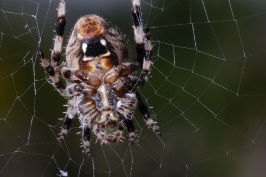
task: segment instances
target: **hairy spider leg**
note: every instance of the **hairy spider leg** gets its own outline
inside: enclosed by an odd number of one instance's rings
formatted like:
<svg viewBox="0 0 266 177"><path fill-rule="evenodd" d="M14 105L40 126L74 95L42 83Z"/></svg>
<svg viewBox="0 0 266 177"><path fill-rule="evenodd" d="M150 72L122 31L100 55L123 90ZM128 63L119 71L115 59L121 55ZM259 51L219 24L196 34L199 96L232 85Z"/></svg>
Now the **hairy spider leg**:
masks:
<svg viewBox="0 0 266 177"><path fill-rule="evenodd" d="M58 73L45 57L44 54L40 48L39 49L38 47L37 52L41 59L42 63L42 65L45 70L49 75L51 79L54 84L54 86L58 92L62 93L65 89L65 85L60 81Z"/></svg>
<svg viewBox="0 0 266 177"><path fill-rule="evenodd" d="M137 59L138 65L144 67L140 76L136 81L135 88L132 90L136 90L139 88L137 87L142 86L147 82L150 72L150 68L152 63L151 61L152 53L152 49L151 36L150 31L148 27L143 27L142 19L142 15L140 3L140 0L132 0L132 4L133 6L132 11L132 15L134 22L134 26L133 26L135 38L137 55ZM142 115L147 126L153 130L157 136L161 136L161 134L159 130L159 128L154 120L150 114L148 109L137 90L136 95L138 100L138 108L141 114Z"/></svg>
<svg viewBox="0 0 266 177"><path fill-rule="evenodd" d="M44 54L40 48L37 49L37 53L38 53L42 61L42 65L47 73L48 73L51 79L54 84L54 86L61 95L67 97L73 97L75 93L80 93L81 89L79 88L82 87L80 84L76 84L67 86L61 81L60 82L60 77L70 80L74 81L84 77L84 73L80 72L82 70L71 70L66 67L59 67L60 63L63 38L64 30L66 24L65 15L66 10L65 9L65 0L60 0L58 8L58 17L56 23L56 32L54 46L51 56L51 63L45 58ZM68 107L64 121L61 130L59 134L58 141L62 142L67 135L70 128L72 124L72 121L76 114L76 108L74 108L75 102L75 98L71 98L68 103ZM89 154L90 150L89 149L89 143L90 137L86 128L84 130L85 132L83 138L84 146L86 154Z"/></svg>
<svg viewBox="0 0 266 177"><path fill-rule="evenodd" d="M146 105L142 99L139 93L140 92L136 92L136 94L138 101L138 105L137 105L140 112L143 117L145 122L147 126L153 130L157 136L161 136L161 134L159 130L159 127L150 114L148 109Z"/></svg>
<svg viewBox="0 0 266 177"><path fill-rule="evenodd" d="M63 40L64 30L66 24L65 15L66 11L65 4L65 0L61 0L59 3L58 10L58 17L56 21L56 34L54 40L54 47L52 51L52 60L51 62L54 67L59 65L59 64L61 57L61 53Z"/></svg>
<svg viewBox="0 0 266 177"><path fill-rule="evenodd" d="M152 46L149 28L147 27L143 27L142 19L142 15L140 3L140 0L132 0L132 4L133 6L132 11L132 15L134 23L133 27L136 45L137 59L136 59L138 63L139 67L142 67L142 72L137 84L135 85L140 85L140 86L144 85L147 81L148 80L148 76L150 73L150 69L152 62L151 63L152 51Z"/></svg>
<svg viewBox="0 0 266 177"><path fill-rule="evenodd" d="M44 68L51 78L52 82L53 82L56 89L61 93L65 90L65 86L59 79L58 71L57 73L54 68L59 65L59 63L61 56L62 44L63 40L64 28L66 23L65 16L65 0L61 0L58 7L58 17L56 23L56 33L55 37L54 48L52 52L52 58L51 63L44 57L44 53L42 52L40 48L39 47L37 51L42 60L42 64Z"/></svg>
<svg viewBox="0 0 266 177"><path fill-rule="evenodd" d="M68 101L68 107L65 118L63 124L63 125L59 134L58 140L60 143L64 141L64 139L67 135L69 130L71 127L73 120L73 119L75 116L77 112L76 113L76 108L74 107L75 103L75 98L73 98Z"/></svg>
<svg viewBox="0 0 266 177"><path fill-rule="evenodd" d="M125 119L124 122L128 132L129 136L129 142L130 144L134 144L135 142L136 133L135 135L135 129L132 119Z"/></svg>
<svg viewBox="0 0 266 177"><path fill-rule="evenodd" d="M90 147L90 143L91 135L90 136L91 129L87 126L83 127L83 129L82 141L83 141L84 152L87 156L91 157L92 155Z"/></svg>

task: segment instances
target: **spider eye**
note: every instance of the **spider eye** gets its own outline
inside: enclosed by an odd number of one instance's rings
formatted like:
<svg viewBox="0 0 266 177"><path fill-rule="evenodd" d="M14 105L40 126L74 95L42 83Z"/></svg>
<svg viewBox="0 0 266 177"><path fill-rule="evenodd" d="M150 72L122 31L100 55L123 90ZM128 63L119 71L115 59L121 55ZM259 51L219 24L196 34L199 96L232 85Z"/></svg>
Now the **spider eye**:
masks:
<svg viewBox="0 0 266 177"><path fill-rule="evenodd" d="M83 52L87 57L90 56L98 56L102 54L104 54L108 52L108 50L106 46L106 40L102 39L100 40L95 41L85 40L82 44L82 48Z"/></svg>

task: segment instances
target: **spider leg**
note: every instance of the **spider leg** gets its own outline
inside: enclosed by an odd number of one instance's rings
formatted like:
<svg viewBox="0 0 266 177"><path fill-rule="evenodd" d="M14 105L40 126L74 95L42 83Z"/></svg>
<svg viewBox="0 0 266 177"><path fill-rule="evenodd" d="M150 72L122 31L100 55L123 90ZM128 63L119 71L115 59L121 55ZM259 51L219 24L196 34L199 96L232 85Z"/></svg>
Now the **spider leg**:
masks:
<svg viewBox="0 0 266 177"><path fill-rule="evenodd" d="M54 86L57 90L58 91L61 93L62 93L64 89L65 91L65 86L59 79L58 70L57 72L54 68L45 57L43 52L42 52L40 48L39 49L38 47L37 52L39 55L41 59L42 63L42 65L45 70L49 75L51 79L54 84Z"/></svg>
<svg viewBox="0 0 266 177"><path fill-rule="evenodd" d="M92 155L90 147L90 140L91 136L90 133L91 131L89 127L88 126L84 126L86 127L83 127L83 132L82 139L83 143L84 151L86 154L86 156L87 154L90 158Z"/></svg>
<svg viewBox="0 0 266 177"><path fill-rule="evenodd" d="M63 38L64 28L66 23L65 16L65 0L61 0L58 7L58 16L56 24L56 33L54 41L54 47L52 53L52 57L51 64L44 56L44 54L39 47L37 50L37 54L38 53L42 61L42 64L44 68L51 78L51 79L54 84L56 89L61 93L65 88L65 86L59 79L58 73L54 68L59 65L59 62L61 57L61 53Z"/></svg>
<svg viewBox="0 0 266 177"><path fill-rule="evenodd" d="M143 117L145 122L146 122L146 125L154 131L157 136L161 136L161 134L159 130L159 126L157 124L151 116L147 107L144 102L140 96L140 95L137 91L136 94L138 101L138 108Z"/></svg>
<svg viewBox="0 0 266 177"><path fill-rule="evenodd" d="M139 65L139 67L142 66L142 72L140 76L136 81L136 86L133 90L137 90L138 87L143 85L147 82L149 74L150 74L150 68L152 63L151 61L152 53L152 49L153 47L151 41L151 36L150 31L148 27L143 27L142 18L142 14L140 4L140 0L132 0L132 4L133 6L132 11L132 15L134 22L134 26L133 26L136 45L137 59L136 59ZM136 94L138 101L138 108L143 117L145 122L147 123L145 124L155 132L157 136L161 136L161 134L159 130L159 128L154 120L151 116L147 107L137 91ZM133 80L135 79L134 77Z"/></svg>
<svg viewBox="0 0 266 177"><path fill-rule="evenodd" d="M54 84L54 86L59 93L64 96L64 94L66 87L64 83L60 80L60 77L62 77L66 79L74 81L75 80L80 80L78 77L80 76L75 74L75 72L78 70L70 70L69 68L65 67L59 67L59 66L55 68L52 64L53 63L49 63L48 59L45 58L44 54L40 48L39 49L38 47L37 52L41 59L42 63L42 65L45 70L49 75L51 79Z"/></svg>
<svg viewBox="0 0 266 177"><path fill-rule="evenodd" d="M37 51L42 61L42 65L45 70L49 75L51 79L54 84L54 86L57 90L62 96L68 96L70 95L66 95L66 89L68 86L66 87L64 83L60 80L60 77L71 81L81 81L83 82L88 81L89 84L90 78L91 77L93 77L86 72L82 70L78 69L74 69L74 70L67 67L58 66L54 67L44 56L44 54L40 48L38 48Z"/></svg>
<svg viewBox="0 0 266 177"><path fill-rule="evenodd" d="M56 23L56 33L54 41L54 47L52 51L52 64L54 67L59 65L59 63L61 56L62 45L63 39L64 29L66 24L65 15L66 10L65 9L65 0L61 0L59 3L58 10L58 17Z"/></svg>
<svg viewBox="0 0 266 177"><path fill-rule="evenodd" d="M58 141L61 143L67 135L69 130L71 127L73 121L73 117L74 118L76 114L75 103L76 102L75 97L70 100L69 100L68 104L68 108L66 114L61 131L59 134Z"/></svg>
<svg viewBox="0 0 266 177"><path fill-rule="evenodd" d="M142 83L137 85L143 85L148 80L148 76L150 72L150 68L152 63L151 61L152 53L152 48L151 37L150 32L148 27L143 27L142 18L142 16L140 4L140 0L132 0L132 4L133 6L132 11L132 15L134 23L133 30L134 28L135 43L136 41L137 62L138 68L142 67L143 69L142 73L141 74L140 79L141 80L137 81Z"/></svg>
<svg viewBox="0 0 266 177"><path fill-rule="evenodd" d="M135 143L135 139L136 135L135 132L135 128L133 124L133 121L130 119L125 119L125 125L129 134L129 140L130 144L134 144Z"/></svg>
<svg viewBox="0 0 266 177"><path fill-rule="evenodd" d="M64 119L63 125L61 129L61 132L59 133L59 137L57 138L60 143L64 141L65 138L68 134L68 132L72 124L73 118L70 118L71 115L66 114L65 121Z"/></svg>

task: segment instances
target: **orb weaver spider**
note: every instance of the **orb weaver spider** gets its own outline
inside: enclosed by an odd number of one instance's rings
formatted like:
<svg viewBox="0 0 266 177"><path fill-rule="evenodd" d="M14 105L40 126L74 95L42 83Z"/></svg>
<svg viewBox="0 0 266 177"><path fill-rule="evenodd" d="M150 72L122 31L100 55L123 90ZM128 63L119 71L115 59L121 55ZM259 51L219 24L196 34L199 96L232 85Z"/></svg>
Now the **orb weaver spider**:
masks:
<svg viewBox="0 0 266 177"><path fill-rule="evenodd" d="M60 62L64 30L66 22L65 17L66 9L65 4L65 0L60 0L58 10L58 17L56 23L56 34L50 63L45 57L43 52L38 48L38 53L41 59L43 67L50 77L52 84L59 93L64 97L68 98L68 104L66 114L58 140L62 142L67 135L72 123L74 116L78 116L82 129L82 138L84 150L88 157L92 155L90 147L91 132L93 132L102 143L115 143L121 140L124 127L128 130L130 144L134 144L136 136L132 118L136 108L138 108L144 119L146 125L154 131L159 136L161 135L158 127L154 119L150 114L148 109L141 97L137 89L142 86L147 82L150 72L152 52L152 46L149 28L143 26L140 0L132 0L132 5L133 29L135 38L137 57L133 62L128 62L128 49L124 37L117 28L113 26L103 18L94 14L85 15L78 20L73 29L66 48L66 62ZM140 76L136 76L136 71L142 70Z"/></svg>

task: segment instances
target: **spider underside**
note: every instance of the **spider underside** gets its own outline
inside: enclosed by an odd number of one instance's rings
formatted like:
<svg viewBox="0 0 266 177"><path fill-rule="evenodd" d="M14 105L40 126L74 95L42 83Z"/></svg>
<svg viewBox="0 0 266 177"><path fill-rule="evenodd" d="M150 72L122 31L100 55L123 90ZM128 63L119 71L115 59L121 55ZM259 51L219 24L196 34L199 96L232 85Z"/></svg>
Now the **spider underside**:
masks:
<svg viewBox="0 0 266 177"><path fill-rule="evenodd" d="M41 59L43 67L49 75L53 85L62 96L68 98L68 105L66 114L58 140L62 142L67 135L72 123L74 116L78 116L82 129L82 138L84 150L88 157L92 155L90 148L91 131L93 132L102 143L115 143L121 140L124 127L128 130L130 144L134 144L136 135L132 119L135 109L138 108L144 119L146 125L154 131L156 135L160 136L159 128L153 118L150 114L148 109L137 90L141 86L147 82L151 65L152 47L149 28L143 27L141 13L140 0L132 0L132 15L134 23L133 28L135 38L137 57L133 62L128 62L128 50L123 36L116 27L105 21L102 17L93 14L85 15L78 20L73 29L66 48L66 62L60 62L64 30L66 22L65 17L65 0L60 0L58 10L58 17L56 23L56 31L55 40L50 63L44 56L44 54L39 47L38 52ZM142 69L140 76L136 76L136 71Z"/></svg>

